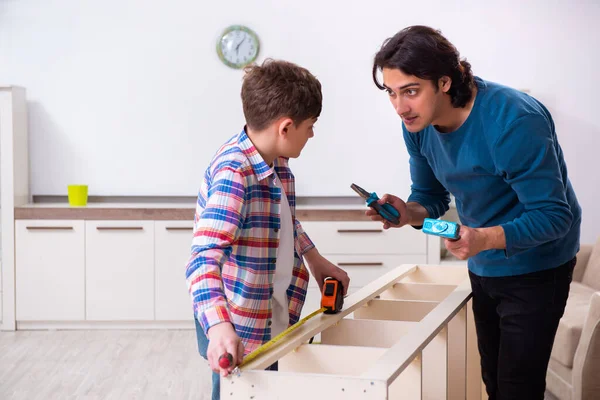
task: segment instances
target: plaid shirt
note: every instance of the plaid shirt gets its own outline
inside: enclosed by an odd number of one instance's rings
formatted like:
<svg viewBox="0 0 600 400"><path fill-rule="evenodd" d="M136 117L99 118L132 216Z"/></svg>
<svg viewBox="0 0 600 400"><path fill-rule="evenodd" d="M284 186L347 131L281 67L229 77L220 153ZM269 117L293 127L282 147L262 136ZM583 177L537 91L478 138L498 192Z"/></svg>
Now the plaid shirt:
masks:
<svg viewBox="0 0 600 400"><path fill-rule="evenodd" d="M294 222L294 261L292 279L287 290L290 325L298 321L305 298L309 275L301 257L314 246L295 217L294 177L289 168L287 159L279 158L273 162L274 169L267 165L244 131L233 137L219 149L205 173L199 192L194 221L194 232L190 257L186 269L186 278L189 292L193 302L195 316L206 333L210 327L223 322L232 322L245 347L245 355L271 339L271 329L273 284L279 241L281 189L275 185L275 171L278 176L286 193Z"/></svg>

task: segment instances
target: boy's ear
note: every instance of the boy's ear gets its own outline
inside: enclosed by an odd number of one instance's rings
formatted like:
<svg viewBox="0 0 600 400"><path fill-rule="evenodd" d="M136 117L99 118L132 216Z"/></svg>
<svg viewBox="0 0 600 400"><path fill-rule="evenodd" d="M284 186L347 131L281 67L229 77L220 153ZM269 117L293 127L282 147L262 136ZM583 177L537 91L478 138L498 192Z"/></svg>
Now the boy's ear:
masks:
<svg viewBox="0 0 600 400"><path fill-rule="evenodd" d="M280 120L278 132L280 135L284 135L288 133L289 128L293 125L293 120L287 117Z"/></svg>

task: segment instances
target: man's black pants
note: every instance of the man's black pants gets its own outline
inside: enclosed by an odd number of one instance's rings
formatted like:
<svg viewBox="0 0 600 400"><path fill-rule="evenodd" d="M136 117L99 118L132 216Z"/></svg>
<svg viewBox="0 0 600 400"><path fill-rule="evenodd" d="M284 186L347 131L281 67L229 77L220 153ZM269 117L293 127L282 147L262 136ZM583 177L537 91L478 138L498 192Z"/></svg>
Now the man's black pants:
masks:
<svg viewBox="0 0 600 400"><path fill-rule="evenodd" d="M523 275L504 277L481 277L469 272L473 294L473 310L481 359L482 375L490 400L516 400L520 399L535 400L544 400L546 371L559 321L564 312L576 258L558 267Z"/></svg>

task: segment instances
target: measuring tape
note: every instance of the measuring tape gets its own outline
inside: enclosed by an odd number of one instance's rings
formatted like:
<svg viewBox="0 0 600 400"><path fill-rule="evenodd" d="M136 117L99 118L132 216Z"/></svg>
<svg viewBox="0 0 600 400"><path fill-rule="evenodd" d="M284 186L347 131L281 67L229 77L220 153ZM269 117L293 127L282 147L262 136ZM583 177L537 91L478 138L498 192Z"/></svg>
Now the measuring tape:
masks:
<svg viewBox="0 0 600 400"><path fill-rule="evenodd" d="M321 301L321 308L313 312L299 321L256 349L243 359L242 363L237 366L233 371L239 373L239 369L252 361L266 351L274 346L284 337L297 329L312 318L322 313L330 314L334 314L340 311L343 306L343 287L340 282L333 278L326 278L324 282ZM222 368L228 368L233 361L232 354L226 353L219 357L219 366Z"/></svg>
<svg viewBox="0 0 600 400"><path fill-rule="evenodd" d="M270 340L259 347L244 358L242 362L237 368L240 368L247 364L269 349L276 345L279 340L290 333L294 331L301 326L307 321L312 318L320 314L325 312L327 309L324 307L320 309L313 312L285 330Z"/></svg>

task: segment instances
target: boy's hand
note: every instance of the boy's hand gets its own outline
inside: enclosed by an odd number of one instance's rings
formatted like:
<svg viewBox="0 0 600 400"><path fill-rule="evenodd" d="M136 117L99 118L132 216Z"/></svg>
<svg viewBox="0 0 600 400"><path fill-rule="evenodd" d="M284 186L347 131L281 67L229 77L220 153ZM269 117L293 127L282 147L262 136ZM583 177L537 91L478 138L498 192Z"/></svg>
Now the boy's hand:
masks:
<svg viewBox="0 0 600 400"><path fill-rule="evenodd" d="M228 375L233 369L243 361L244 351L244 347L239 337L236 333L231 323L224 322L211 327L208 332L209 344L207 350L207 358L211 368L214 372L219 373L224 377ZM227 368L221 368L219 365L219 357L227 353L232 354L234 362Z"/></svg>
<svg viewBox="0 0 600 400"><path fill-rule="evenodd" d="M330 277L337 279L343 285L344 291L343 295L346 295L349 286L350 278L346 272L325 258L318 252L316 248L313 248L304 255L308 263L311 273L317 282L322 293L325 278Z"/></svg>
<svg viewBox="0 0 600 400"><path fill-rule="evenodd" d="M382 217L374 210L370 208L364 213L374 221L379 221L383 222L384 229L388 229L391 227L401 227L409 223L409 219L408 210L406 203L401 199L393 195L389 194L385 194L379 199L378 203L382 205L388 203L397 210L400 214L399 224L393 224Z"/></svg>

